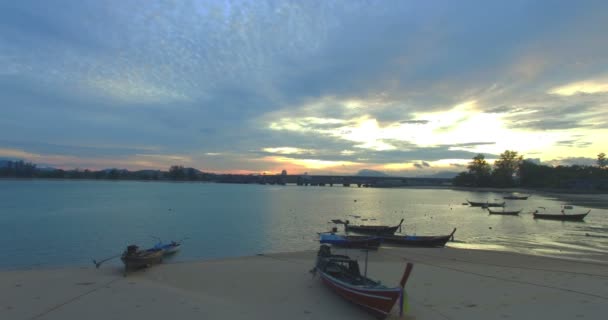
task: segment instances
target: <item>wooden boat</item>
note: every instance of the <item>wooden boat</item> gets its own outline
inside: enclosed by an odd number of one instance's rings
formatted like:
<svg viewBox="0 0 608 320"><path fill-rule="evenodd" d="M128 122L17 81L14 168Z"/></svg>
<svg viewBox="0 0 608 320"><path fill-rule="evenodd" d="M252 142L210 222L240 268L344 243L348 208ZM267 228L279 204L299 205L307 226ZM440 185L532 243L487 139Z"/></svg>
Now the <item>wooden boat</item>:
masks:
<svg viewBox="0 0 608 320"><path fill-rule="evenodd" d="M350 225L349 219L344 222L345 232L354 232L363 234L384 235L391 235L395 233L401 226L404 220L405 219L401 219L400 223L395 226L371 225Z"/></svg>
<svg viewBox="0 0 608 320"><path fill-rule="evenodd" d="M147 250L161 250L163 251L163 255L170 255L175 253L179 251L181 247L181 242L172 241L168 243L158 242L155 246Z"/></svg>
<svg viewBox="0 0 608 320"><path fill-rule="evenodd" d="M504 208L503 206L503 210L493 210L488 208L487 211L488 209L489 214L506 215L519 215L519 214L522 210L523 209L518 210L514 210L510 211L504 210Z"/></svg>
<svg viewBox="0 0 608 320"><path fill-rule="evenodd" d="M325 244L331 244L337 246L351 248L356 248L377 250L381 243L380 237L366 236L339 235L333 233L320 233L320 243Z"/></svg>
<svg viewBox="0 0 608 320"><path fill-rule="evenodd" d="M164 254L163 250L156 250L152 248L145 250L139 250L138 246L134 245L129 245L126 250L122 253L121 258L122 261L125 266L125 276L128 271L135 270L148 267L152 265L161 263Z"/></svg>
<svg viewBox="0 0 608 320"><path fill-rule="evenodd" d="M342 297L364 308L375 315L380 319L386 318L399 298L402 297L404 287L414 265L408 262L404 273L398 286L394 287L386 287L379 282L368 278L366 274L362 275L360 272L358 262L345 255L332 255L330 249L327 245L321 245L317 257L315 268L311 272L320 274L322 282Z"/></svg>
<svg viewBox="0 0 608 320"><path fill-rule="evenodd" d="M430 236L423 236L407 235L403 236L397 235L388 235L380 236L383 243L389 243L399 245L417 247L444 247L447 242L452 239L455 232L457 228L454 228L450 235Z"/></svg>
<svg viewBox="0 0 608 320"><path fill-rule="evenodd" d="M559 221L583 221L584 218L589 214L590 210L584 213L574 214L565 214L563 210L562 209L562 214L549 214L539 213L537 209L535 212L533 212L534 219L561 220Z"/></svg>
<svg viewBox="0 0 608 320"><path fill-rule="evenodd" d="M531 196L524 196L510 195L506 195L508 196L504 196L503 199L514 200L526 200Z"/></svg>
<svg viewBox="0 0 608 320"><path fill-rule="evenodd" d="M480 207L484 208L491 207L503 207L505 206L505 202L504 201L501 203L483 202L475 202L467 200L470 206L475 207Z"/></svg>

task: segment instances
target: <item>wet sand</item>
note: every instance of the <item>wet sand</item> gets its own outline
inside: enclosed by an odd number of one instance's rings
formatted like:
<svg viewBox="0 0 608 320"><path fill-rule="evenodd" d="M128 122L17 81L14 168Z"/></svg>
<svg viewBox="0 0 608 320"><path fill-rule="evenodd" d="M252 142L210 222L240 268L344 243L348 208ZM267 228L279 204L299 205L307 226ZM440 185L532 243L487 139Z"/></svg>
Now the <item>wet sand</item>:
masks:
<svg viewBox="0 0 608 320"><path fill-rule="evenodd" d="M0 272L0 319L226 319L375 319L372 315L337 296L308 272L312 267L316 253L311 251L181 263L167 263L123 277L121 268L114 266L48 269L5 271ZM608 256L604 264L563 260L501 252L447 248L439 249L403 248L383 248L369 254L368 275L388 285L397 285L408 260L415 264L407 288L411 310L401 319L603 319L608 313ZM364 252L349 249L348 254L359 259L363 271ZM399 319L397 305L388 319ZM335 253L346 253L343 249Z"/></svg>

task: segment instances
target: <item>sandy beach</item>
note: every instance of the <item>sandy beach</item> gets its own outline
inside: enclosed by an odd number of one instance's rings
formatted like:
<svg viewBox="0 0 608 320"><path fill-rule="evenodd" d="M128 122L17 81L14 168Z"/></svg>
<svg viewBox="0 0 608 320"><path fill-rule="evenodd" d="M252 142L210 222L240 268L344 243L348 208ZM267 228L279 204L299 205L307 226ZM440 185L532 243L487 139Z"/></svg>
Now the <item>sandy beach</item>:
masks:
<svg viewBox="0 0 608 320"><path fill-rule="evenodd" d="M337 296L309 273L317 252L308 251L217 260L177 263L169 262L123 277L121 268L116 265L67 268L6 271L0 272L0 320L37 319L304 319L374 319L372 315ZM459 249L384 248L369 254L368 275L388 285L397 285L407 261L414 262L414 269L406 287L409 297L410 309L403 319L603 319L608 312L608 263L590 263L488 251ZM349 249L348 254L363 263L364 252ZM388 319L399 319L397 305Z"/></svg>

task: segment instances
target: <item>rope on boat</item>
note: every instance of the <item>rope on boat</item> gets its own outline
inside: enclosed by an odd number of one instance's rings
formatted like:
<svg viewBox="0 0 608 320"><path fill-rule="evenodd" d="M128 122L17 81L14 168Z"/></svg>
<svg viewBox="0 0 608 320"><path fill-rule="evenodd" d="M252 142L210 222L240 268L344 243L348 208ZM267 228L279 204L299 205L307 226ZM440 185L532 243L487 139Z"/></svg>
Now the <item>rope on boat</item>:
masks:
<svg viewBox="0 0 608 320"><path fill-rule="evenodd" d="M499 267L515 269L519 269L539 271L550 272L563 273L593 277L604 278L608 278L608 275L595 274L591 273L577 272L572 271L560 270L549 269L529 267L517 266L504 265L492 263L482 262L474 262L469 260L454 258L445 258L440 256L427 254L416 252L416 255L422 256L453 261L457 261L472 264L492 266ZM581 262L577 261L577 263L584 263L586 262Z"/></svg>
<svg viewBox="0 0 608 320"><path fill-rule="evenodd" d="M458 272L477 276L501 281L510 282L540 287L561 291L574 293L587 296L601 299L608 300L608 297L591 293L576 290L553 286L541 284L520 280L516 280L498 277L475 272L468 271L460 269L431 263L427 261L421 260L402 257L394 254L386 253L395 257L400 257L408 261L412 261L417 263L435 267L441 269L445 269ZM469 262L472 264L476 264L475 262ZM548 270L546 270L552 272L554 271Z"/></svg>
<svg viewBox="0 0 608 320"><path fill-rule="evenodd" d="M95 288L81 294L80 294L73 298L69 300L54 306L47 310L43 312L32 317L28 318L28 320L33 320L38 319L62 307L80 299L81 298L90 294L111 284L119 280L124 279L122 278L117 278L112 280L111 280Z"/></svg>

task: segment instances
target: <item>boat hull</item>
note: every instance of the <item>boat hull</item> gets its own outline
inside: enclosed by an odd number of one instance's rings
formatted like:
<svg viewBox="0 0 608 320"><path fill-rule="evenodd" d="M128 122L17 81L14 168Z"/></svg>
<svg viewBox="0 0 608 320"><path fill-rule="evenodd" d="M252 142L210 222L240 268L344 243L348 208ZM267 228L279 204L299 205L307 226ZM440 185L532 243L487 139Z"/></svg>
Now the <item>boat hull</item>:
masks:
<svg viewBox="0 0 608 320"><path fill-rule="evenodd" d="M577 214L547 214L533 213L535 219L555 220L562 221L583 221L584 219L590 211L590 210L585 213Z"/></svg>
<svg viewBox="0 0 608 320"><path fill-rule="evenodd" d="M382 241L386 243L403 246L416 247L444 247L447 242L452 239L456 229L454 229L451 234L447 235L437 236L381 236Z"/></svg>
<svg viewBox="0 0 608 320"><path fill-rule="evenodd" d="M467 199L467 201L471 207L480 207L484 208L493 207L504 207L506 203L504 201L501 203L480 202L475 202L469 201Z"/></svg>
<svg viewBox="0 0 608 320"><path fill-rule="evenodd" d="M323 283L339 295L347 300L360 306L379 317L384 318L388 315L395 304L401 293L402 288L371 289L367 289L363 287L354 286L339 280L321 271L321 278Z"/></svg>
<svg viewBox="0 0 608 320"><path fill-rule="evenodd" d="M488 209L489 214L498 215L519 215L519 213L523 210L513 211L496 211Z"/></svg>
<svg viewBox="0 0 608 320"><path fill-rule="evenodd" d="M152 265L159 264L162 262L163 255L163 251L157 250L159 251L146 251L137 255L122 255L121 259L125 267L125 272L133 270L136 270L148 267Z"/></svg>
<svg viewBox="0 0 608 320"><path fill-rule="evenodd" d="M342 236L331 234L323 234L320 239L320 243L325 244L330 244L334 246L344 247L349 248L358 248L376 250L381 244L381 239L378 237L354 236Z"/></svg>
<svg viewBox="0 0 608 320"><path fill-rule="evenodd" d="M345 222L345 232L353 232L362 234L381 235L391 235L395 233L400 227L403 222L403 218L398 225L394 226L384 226L362 225L351 225Z"/></svg>
<svg viewBox="0 0 608 320"><path fill-rule="evenodd" d="M181 243L176 242L172 242L170 243L159 243L155 245L152 249L153 250L162 250L164 255L169 255L177 253L180 249L181 247Z"/></svg>

